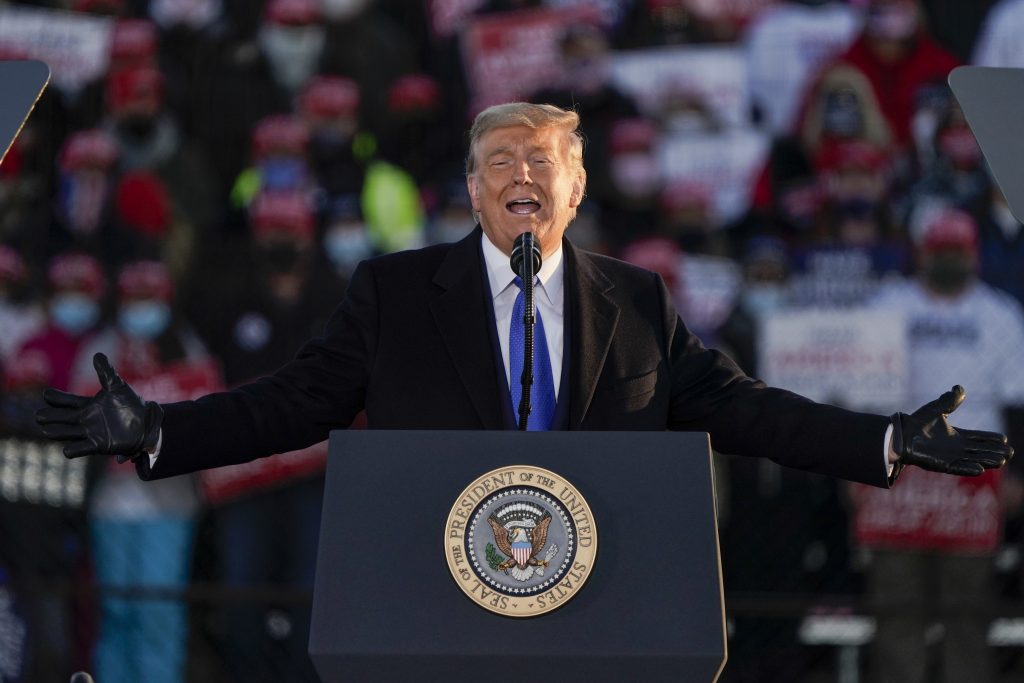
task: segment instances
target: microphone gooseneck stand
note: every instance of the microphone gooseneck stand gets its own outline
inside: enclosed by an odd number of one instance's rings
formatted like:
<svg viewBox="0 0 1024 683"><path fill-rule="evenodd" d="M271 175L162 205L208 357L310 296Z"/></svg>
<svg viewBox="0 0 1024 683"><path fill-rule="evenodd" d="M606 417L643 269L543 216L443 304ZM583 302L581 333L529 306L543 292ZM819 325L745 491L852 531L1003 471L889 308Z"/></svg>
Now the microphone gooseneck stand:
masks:
<svg viewBox="0 0 1024 683"><path fill-rule="evenodd" d="M518 429L526 432L531 409L531 389L533 381L534 334L536 318L534 300L534 279L541 266L541 252L532 232L524 232L514 240L510 261L511 268L520 278L523 284L524 302L524 313L522 321L524 328L524 357L523 370L520 380L522 389L521 398L518 408ZM528 253L533 258L525 258Z"/></svg>

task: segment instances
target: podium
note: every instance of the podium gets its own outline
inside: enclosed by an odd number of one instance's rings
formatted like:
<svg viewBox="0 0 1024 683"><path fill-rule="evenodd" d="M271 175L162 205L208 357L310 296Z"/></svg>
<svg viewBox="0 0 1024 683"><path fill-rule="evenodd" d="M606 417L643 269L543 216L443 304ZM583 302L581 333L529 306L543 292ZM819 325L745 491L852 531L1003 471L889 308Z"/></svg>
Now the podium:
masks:
<svg viewBox="0 0 1024 683"><path fill-rule="evenodd" d="M510 676L569 682L624 681L707 683L715 681L725 663L726 642L709 441L706 434L661 432L337 431L331 435L320 537L309 652L323 682L474 681ZM515 465L543 468L564 477L587 500L596 530L596 552L587 581L555 609L526 619L489 612L463 592L446 560L448 534L446 523L467 486L488 472ZM492 532L482 523L480 535Z"/></svg>

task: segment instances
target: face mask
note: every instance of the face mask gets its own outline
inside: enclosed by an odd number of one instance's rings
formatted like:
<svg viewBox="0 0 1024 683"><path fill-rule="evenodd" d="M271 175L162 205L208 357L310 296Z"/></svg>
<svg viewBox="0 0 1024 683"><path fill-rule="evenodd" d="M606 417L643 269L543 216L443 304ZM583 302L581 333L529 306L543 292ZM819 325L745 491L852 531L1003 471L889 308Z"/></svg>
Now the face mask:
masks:
<svg viewBox="0 0 1024 683"><path fill-rule="evenodd" d="M273 76L278 84L290 90L296 90L312 76L324 46L326 34L323 26L293 26L265 25L259 32L259 42L261 49L269 61Z"/></svg>
<svg viewBox="0 0 1024 683"><path fill-rule="evenodd" d="M292 158L273 158L261 162L260 169L262 189L274 191L282 191L299 189L305 179L305 164L302 159Z"/></svg>
<svg viewBox="0 0 1024 683"><path fill-rule="evenodd" d="M933 255L925 270L924 275L929 287L938 293L955 294L963 290L973 276L974 270L973 265L969 257L961 253L954 252L950 253L941 253Z"/></svg>
<svg viewBox="0 0 1024 683"><path fill-rule="evenodd" d="M324 236L324 249L331 263L339 270L345 272L350 272L358 262L372 255L372 247L364 228L360 225L331 228Z"/></svg>
<svg viewBox="0 0 1024 683"><path fill-rule="evenodd" d="M837 208L838 213L841 220L868 220L873 218L876 210L876 205L873 201L862 198L849 198L840 202Z"/></svg>
<svg viewBox="0 0 1024 683"><path fill-rule="evenodd" d="M967 127L952 127L940 133L938 140L938 146L942 154L948 158L956 168L963 170L969 170L977 167L981 160L981 151L973 135Z"/></svg>
<svg viewBox="0 0 1024 683"><path fill-rule="evenodd" d="M353 17L361 13L367 4L367 0L323 0L322 5L324 16L331 21L342 21Z"/></svg>
<svg viewBox="0 0 1024 683"><path fill-rule="evenodd" d="M137 114L128 116L120 120L117 124L118 130L127 138L137 141L145 140L151 137L156 127L156 119L150 116Z"/></svg>
<svg viewBox="0 0 1024 683"><path fill-rule="evenodd" d="M67 293L55 296L51 301L50 310L53 323L56 327L73 336L77 336L93 327L99 321L100 311L98 303L84 294L76 293Z"/></svg>
<svg viewBox="0 0 1024 683"><path fill-rule="evenodd" d="M178 26L183 26L193 29L202 29L220 17L222 10L222 0L151 0L149 7L149 13L154 22L166 29Z"/></svg>
<svg viewBox="0 0 1024 683"><path fill-rule="evenodd" d="M169 306L164 302L156 300L144 300L130 303L121 306L118 316L119 325L123 332L129 336L140 340L149 341L154 339L164 332L170 324L171 314Z"/></svg>
<svg viewBox="0 0 1024 683"><path fill-rule="evenodd" d="M259 251L259 257L268 271L272 273L289 273L295 271L301 263L302 253L298 247L292 244L276 244L269 246L261 247Z"/></svg>
<svg viewBox="0 0 1024 683"><path fill-rule="evenodd" d="M868 11L864 30L872 37L882 40L902 41L911 37L918 30L918 20L917 11L913 4L906 2L900 2L895 4L872 7Z"/></svg>
<svg viewBox="0 0 1024 683"><path fill-rule="evenodd" d="M863 125L863 116L859 100L855 94L849 91L828 92L824 106L822 124L825 133L838 137L853 137L859 134Z"/></svg>
<svg viewBox="0 0 1024 683"><path fill-rule="evenodd" d="M660 170L654 158L647 154L638 153L615 156L612 161L611 170L613 181L620 192L631 198L644 198L649 197L657 191L660 183Z"/></svg>
<svg viewBox="0 0 1024 683"><path fill-rule="evenodd" d="M742 304L747 311L756 316L762 316L782 308L785 303L785 290L781 285L766 283L762 284L752 284L747 286L742 297Z"/></svg>

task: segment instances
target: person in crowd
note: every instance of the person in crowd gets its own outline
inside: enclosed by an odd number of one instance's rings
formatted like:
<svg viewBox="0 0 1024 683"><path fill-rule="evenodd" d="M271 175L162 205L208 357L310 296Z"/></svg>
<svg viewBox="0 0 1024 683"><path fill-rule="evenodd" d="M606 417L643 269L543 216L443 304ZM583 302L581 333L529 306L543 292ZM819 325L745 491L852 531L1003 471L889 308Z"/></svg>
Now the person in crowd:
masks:
<svg viewBox="0 0 1024 683"><path fill-rule="evenodd" d="M187 611L181 596L173 593L187 585L195 516L199 503L192 478L180 478L155 487L142 486L111 461L101 476L90 502L89 517L96 576L102 588L100 635L93 658L96 678L109 683L147 681L175 682L185 680L186 648L188 634ZM102 352L114 357L132 383L168 400L178 400L221 387L220 376L204 346L175 311L173 284L168 269L158 261L137 260L124 264L117 277L116 322L102 329L80 349L70 383L80 391L96 391L96 380L88 366L93 354Z"/></svg>
<svg viewBox="0 0 1024 683"><path fill-rule="evenodd" d="M602 224L612 244L621 247L657 225L660 196L666 182L657 152L660 132L655 124L646 118L637 117L618 120L612 127L608 141L609 174L612 192L602 207Z"/></svg>
<svg viewBox="0 0 1024 683"><path fill-rule="evenodd" d="M315 76L304 88L297 101L297 113L302 119L309 134L308 159L318 190L325 198L362 191L363 181L363 155L367 153L363 148L372 143L372 138L360 129L359 113L360 95L356 81L340 76Z"/></svg>
<svg viewBox="0 0 1024 683"><path fill-rule="evenodd" d="M963 209L976 216L981 214L990 197L990 178L982 156L982 152L959 107L955 102L949 101L946 110L938 120L932 138L933 151L927 164L923 166L919 179L910 188L905 200L907 216L913 216L916 211L926 211L935 206L945 206Z"/></svg>
<svg viewBox="0 0 1024 683"><path fill-rule="evenodd" d="M281 114L267 117L258 122L253 129L251 158L252 164L241 173L233 185L231 197L234 209L245 210L260 192L313 192L314 184L308 159L309 139L309 130L301 117L291 114Z"/></svg>
<svg viewBox="0 0 1024 683"><path fill-rule="evenodd" d="M851 68L866 78L892 133L894 144L906 148L912 141L911 122L915 103L920 89L945 78L952 69L959 65L959 61L934 41L925 28L920 0L868 0L864 26L860 34L847 51L839 56L833 64L825 69L822 78L826 80L833 68Z"/></svg>
<svg viewBox="0 0 1024 683"><path fill-rule="evenodd" d="M113 187L116 182L117 141L103 129L88 129L75 132L68 137L58 157L59 167L58 192L54 208L54 233L51 238L50 249L77 247L98 250L107 245Z"/></svg>
<svg viewBox="0 0 1024 683"><path fill-rule="evenodd" d="M911 470L886 497L858 487L853 496L857 504L855 531L859 545L872 551L867 576L867 599L877 611L877 631L872 643L872 666L878 683L993 681L993 661L986 641L989 619L986 609L993 597L992 560L1002 532L1001 484L1008 471L990 472L972 480L937 477L922 470ZM906 396L911 402L927 395L957 376L978 388L960 419L973 428L1006 430L1005 408L1024 405L1024 313L1014 298L978 280L978 232L972 216L950 208L934 212L924 221L917 248L917 278L883 289L873 304L880 311L902 313L906 321L907 347ZM939 651L940 678L928 677L926 629L935 619L945 627Z"/></svg>
<svg viewBox="0 0 1024 683"><path fill-rule="evenodd" d="M102 267L98 260L86 254L77 252L65 252L54 257L49 265L47 273L47 294L46 298L47 324L42 330L27 339L19 352L38 350L46 356L51 373L47 381L48 385L70 387L73 364L82 345L96 329L102 320L104 297L106 290L106 278Z"/></svg>
<svg viewBox="0 0 1024 683"><path fill-rule="evenodd" d="M196 91L192 93L195 140L204 149L218 151L210 160L223 206L235 181L251 159L251 136L256 123L271 115L292 113L294 97L316 72L325 41L320 4L312 0L271 0L262 6L253 36L246 29L247 20L244 15L260 7L260 3L237 3L223 16L238 25L228 32L228 39L220 42L221 50L212 64L206 64L196 83Z"/></svg>
<svg viewBox="0 0 1024 683"><path fill-rule="evenodd" d="M144 170L154 173L165 184L176 209L184 219L203 234L219 221L221 211L215 202L219 192L202 152L185 137L171 113L164 108L164 78L161 72L152 67L132 67L110 74L107 83L107 116L102 126L116 140L118 151L118 167L121 172Z"/></svg>
<svg viewBox="0 0 1024 683"><path fill-rule="evenodd" d="M758 14L747 28L742 42L745 52L751 98L759 119L775 136L788 135L793 131L805 91L820 70L838 54L844 51L855 38L861 26L861 13L849 3L833 0L789 0L772 4Z"/></svg>
<svg viewBox="0 0 1024 683"><path fill-rule="evenodd" d="M45 326L46 316L42 306L33 297L29 280L30 276L26 263L20 254L14 249L6 245L0 245L0 327L4 332L0 339L0 364L5 364L27 339L36 335Z"/></svg>
<svg viewBox="0 0 1024 683"><path fill-rule="evenodd" d="M839 307L862 305L873 295L880 282L891 277L900 277L909 270L910 257L891 216L889 193L892 180L891 161L884 150L868 143L854 140L831 143L821 150L815 161L822 179L825 198L820 217L818 238L794 250L792 292L795 303L806 306Z"/></svg>

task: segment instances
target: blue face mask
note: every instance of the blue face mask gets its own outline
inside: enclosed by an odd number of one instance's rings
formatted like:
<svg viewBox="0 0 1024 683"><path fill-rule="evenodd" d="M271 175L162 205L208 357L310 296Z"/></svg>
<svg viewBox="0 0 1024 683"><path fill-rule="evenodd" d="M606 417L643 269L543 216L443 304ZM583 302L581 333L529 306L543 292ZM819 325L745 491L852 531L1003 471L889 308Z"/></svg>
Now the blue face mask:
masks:
<svg viewBox="0 0 1024 683"><path fill-rule="evenodd" d="M306 177L306 166L303 160L294 158L275 158L266 160L260 164L262 186L263 190L292 190L300 188Z"/></svg>
<svg viewBox="0 0 1024 683"><path fill-rule="evenodd" d="M170 323L171 313L169 306L164 302L156 300L144 300L130 303L121 306L118 316L119 325L123 332L129 336L138 339L147 341L155 339L167 329Z"/></svg>
<svg viewBox="0 0 1024 683"><path fill-rule="evenodd" d="M360 261L372 255L372 247L364 229L358 228L339 229L335 228L326 233L324 239L324 248L329 259L339 270L350 271Z"/></svg>
<svg viewBox="0 0 1024 683"><path fill-rule="evenodd" d="M90 329L98 322L100 315L99 303L83 294L77 293L66 293L57 295L51 300L50 311L53 323L56 327L73 336L77 336Z"/></svg>

